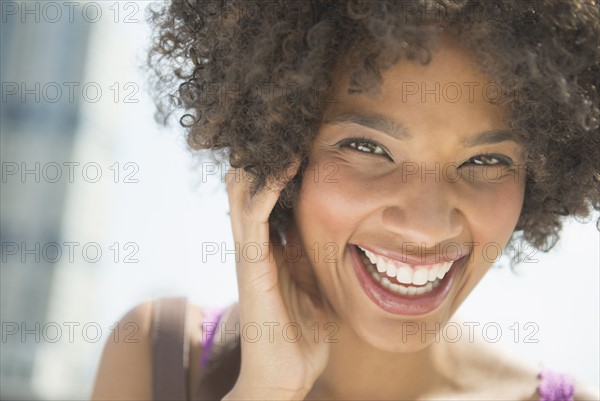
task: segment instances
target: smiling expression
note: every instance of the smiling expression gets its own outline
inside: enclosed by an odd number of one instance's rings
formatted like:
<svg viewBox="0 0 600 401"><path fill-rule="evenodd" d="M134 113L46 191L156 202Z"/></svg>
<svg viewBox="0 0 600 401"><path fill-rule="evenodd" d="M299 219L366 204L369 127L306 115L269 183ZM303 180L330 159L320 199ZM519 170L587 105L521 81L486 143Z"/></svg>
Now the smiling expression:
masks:
<svg viewBox="0 0 600 401"><path fill-rule="evenodd" d="M336 71L337 99L326 107L322 124L313 145L294 214L298 235L305 248L318 247L319 252L308 252L317 281L335 312L363 340L382 350L407 351L421 349L429 343L417 335L400 342L398 333L410 322L429 329L445 324L487 271L512 235L522 208L525 186L520 142L507 128L500 105L489 102L483 89L490 81L467 52L449 41L445 41L427 66L404 60L382 74L383 82L377 95L347 94L348 82L342 66ZM380 278L385 277L398 288L386 289ZM372 265L357 246L368 252ZM463 90L457 97L456 86ZM444 276L440 271L451 267Z"/></svg>

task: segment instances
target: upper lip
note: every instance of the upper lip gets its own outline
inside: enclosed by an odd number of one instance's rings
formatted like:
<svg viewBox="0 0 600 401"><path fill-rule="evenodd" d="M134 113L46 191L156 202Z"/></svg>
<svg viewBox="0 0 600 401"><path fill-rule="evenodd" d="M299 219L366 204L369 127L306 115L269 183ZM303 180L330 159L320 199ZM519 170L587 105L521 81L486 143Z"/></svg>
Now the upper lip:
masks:
<svg viewBox="0 0 600 401"><path fill-rule="evenodd" d="M453 262L467 255L469 252L464 250L462 247L458 247L458 254L456 255L446 254L446 252L440 253L435 253L428 251L423 254L423 252L418 253L415 255L407 255L403 253L383 248L376 246L359 244L357 243L356 245L378 255L401 262L402 263L414 266L419 265L431 265L446 262ZM451 247L453 254L456 250L458 245Z"/></svg>

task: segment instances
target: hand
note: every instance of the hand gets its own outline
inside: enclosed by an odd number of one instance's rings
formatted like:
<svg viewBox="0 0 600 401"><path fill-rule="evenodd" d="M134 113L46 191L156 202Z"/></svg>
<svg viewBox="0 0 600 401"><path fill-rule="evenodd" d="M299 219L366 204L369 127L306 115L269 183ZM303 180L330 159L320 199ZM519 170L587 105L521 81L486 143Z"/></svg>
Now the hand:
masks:
<svg viewBox="0 0 600 401"><path fill-rule="evenodd" d="M237 273L239 296L241 359L240 375L233 389L224 399L304 399L325 367L329 354L329 344L324 340L328 314L323 308L324 302L313 303L309 294L297 285L280 253L281 249L270 237L268 218L283 188L296 173L299 165L297 161L285 172L283 179L273 180L253 196L249 193L252 177L242 169L229 170L226 180L230 206L230 214L237 255ZM252 326L260 328L262 336L254 338L256 331ZM320 339L315 338L315 322L319 335ZM284 328L290 322L294 327ZM244 327L248 330L245 336Z"/></svg>

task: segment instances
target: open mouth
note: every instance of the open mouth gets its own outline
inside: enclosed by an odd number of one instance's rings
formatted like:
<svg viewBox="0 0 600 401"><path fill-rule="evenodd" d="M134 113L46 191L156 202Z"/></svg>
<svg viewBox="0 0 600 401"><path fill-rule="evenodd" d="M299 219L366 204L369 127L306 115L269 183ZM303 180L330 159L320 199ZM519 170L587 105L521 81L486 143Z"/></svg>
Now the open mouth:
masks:
<svg viewBox="0 0 600 401"><path fill-rule="evenodd" d="M379 283L387 289L398 294L411 296L424 294L433 290L440 284L452 266L454 261L444 261L439 263L428 265L423 265L416 267L396 261L389 260L380 255L371 252L357 245L359 255L369 274Z"/></svg>
<svg viewBox="0 0 600 401"><path fill-rule="evenodd" d="M445 261L428 265L421 264L414 266L376 254L357 245L349 245L356 273L362 288L369 298L384 310L397 314L415 315L427 313L435 309L447 298L457 273L465 264L468 254L455 260Z"/></svg>

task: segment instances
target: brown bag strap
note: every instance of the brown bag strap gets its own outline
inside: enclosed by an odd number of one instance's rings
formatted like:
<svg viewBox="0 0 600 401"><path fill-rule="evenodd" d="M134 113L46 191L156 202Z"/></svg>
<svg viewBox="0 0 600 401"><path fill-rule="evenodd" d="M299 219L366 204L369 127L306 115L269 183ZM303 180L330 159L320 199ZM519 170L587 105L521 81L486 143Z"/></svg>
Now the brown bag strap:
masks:
<svg viewBox="0 0 600 401"><path fill-rule="evenodd" d="M154 301L152 313L152 381L153 401L177 400L187 401L187 381L186 374L188 363L189 345L186 339L185 321L187 300L184 296L175 298L161 298Z"/></svg>

